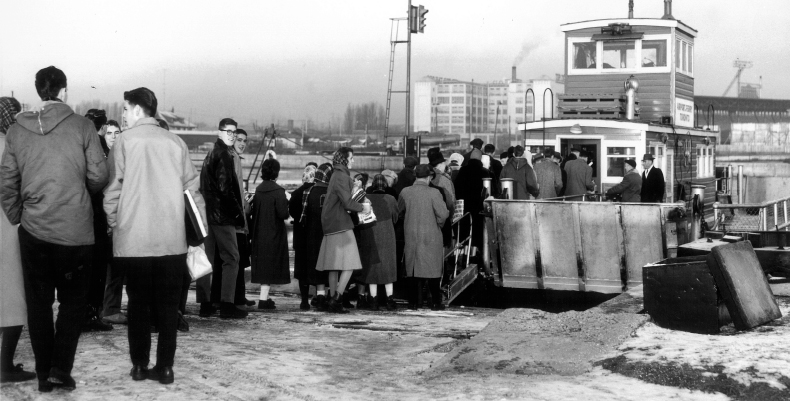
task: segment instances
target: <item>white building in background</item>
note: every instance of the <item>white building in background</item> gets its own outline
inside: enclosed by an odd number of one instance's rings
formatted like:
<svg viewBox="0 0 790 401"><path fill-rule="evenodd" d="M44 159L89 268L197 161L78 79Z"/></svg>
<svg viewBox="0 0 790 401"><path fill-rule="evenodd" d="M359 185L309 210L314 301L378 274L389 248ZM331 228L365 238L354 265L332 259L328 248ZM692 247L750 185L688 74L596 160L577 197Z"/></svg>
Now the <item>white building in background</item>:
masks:
<svg viewBox="0 0 790 401"><path fill-rule="evenodd" d="M461 134L462 142L467 142L477 135L488 142L492 142L493 134L506 135L514 142L522 139L517 129L517 124L526 121L540 120L543 112L543 95L547 87L551 89L546 95L546 118L557 117L557 95L563 91L563 85L547 78L524 81L517 79L514 67L512 77L505 80L483 83L431 76L422 77L414 83L414 102L413 125L415 132L423 131L441 134ZM529 87L533 89L534 95L525 96ZM553 106L551 102L552 90L554 98Z"/></svg>

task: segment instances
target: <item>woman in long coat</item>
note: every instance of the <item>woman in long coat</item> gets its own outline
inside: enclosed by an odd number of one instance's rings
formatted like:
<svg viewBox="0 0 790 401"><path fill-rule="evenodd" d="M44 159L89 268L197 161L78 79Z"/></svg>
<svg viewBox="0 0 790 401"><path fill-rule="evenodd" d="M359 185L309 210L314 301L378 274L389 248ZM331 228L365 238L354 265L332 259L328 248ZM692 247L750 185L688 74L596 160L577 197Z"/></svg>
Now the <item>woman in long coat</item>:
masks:
<svg viewBox="0 0 790 401"><path fill-rule="evenodd" d="M298 279L302 301L299 309L308 310L310 306L308 301L310 285L316 285L320 283L310 282L311 271L315 271L315 263L323 234L318 230L317 245L315 241L315 232L311 233L307 225L307 219L304 212L308 207L305 203L315 188L316 178L318 174L316 167L311 164L305 167L302 178L303 185L291 193L288 210L290 215L293 219L294 278ZM325 284L326 275L324 273L324 281L320 284ZM318 223L320 227L320 214L319 213Z"/></svg>
<svg viewBox="0 0 790 401"><path fill-rule="evenodd" d="M409 300L410 308L416 308L421 306L421 287L427 279L431 292L433 304L432 309L443 309L440 287L444 258L444 252L441 228L450 213L438 189L429 187L432 169L429 165L419 165L415 172L417 179L411 187L404 188L399 197L398 209L404 220L405 249L404 253L406 276L415 278L412 282L412 293Z"/></svg>
<svg viewBox="0 0 790 401"><path fill-rule="evenodd" d="M280 166L278 161L274 159L268 159L263 162L261 170L261 175L264 181L257 187L251 208L251 218L250 231L252 236L251 245L251 282L261 284L260 299L258 305L258 309L275 309L274 301L268 298L270 286L290 283L290 278L287 233L284 220L288 218L288 201L285 194L285 190L275 182L279 174Z"/></svg>
<svg viewBox="0 0 790 401"><path fill-rule="evenodd" d="M354 225L349 213L369 212L371 208L369 204L361 204L351 199L351 193L353 184L349 174L349 170L353 164L353 149L344 146L336 151L333 160L333 173L328 186L327 195L322 212L321 218L324 235L319 253L316 269L320 271L328 271L330 288L333 293L327 309L335 313L348 313L343 307L340 296L344 292L354 270L358 270L362 268L355 238L353 232Z"/></svg>
<svg viewBox="0 0 790 401"><path fill-rule="evenodd" d="M22 365L13 365L13 359L17 344L22 332L23 325L27 323L27 314L24 285L21 262L20 247L17 230L9 221L3 212L0 218L0 332L2 332L2 349L0 349L0 382L16 382L34 379L37 374L22 370ZM16 99L3 96L0 100L0 155L5 151L5 134L9 126L15 123L15 115L21 111L21 106Z"/></svg>
<svg viewBox="0 0 790 401"><path fill-rule="evenodd" d="M377 219L376 223L372 228L374 235L379 259L379 263L372 264L360 280L369 285L370 293L373 299L369 307L373 310L378 310L377 291L379 285L384 284L387 297L386 306L388 310L395 310L397 307L393 297L393 284L397 279L396 246L396 239L394 227L399 217L398 203L393 196L387 194L388 183L383 175L379 174L374 177L367 197L370 201Z"/></svg>

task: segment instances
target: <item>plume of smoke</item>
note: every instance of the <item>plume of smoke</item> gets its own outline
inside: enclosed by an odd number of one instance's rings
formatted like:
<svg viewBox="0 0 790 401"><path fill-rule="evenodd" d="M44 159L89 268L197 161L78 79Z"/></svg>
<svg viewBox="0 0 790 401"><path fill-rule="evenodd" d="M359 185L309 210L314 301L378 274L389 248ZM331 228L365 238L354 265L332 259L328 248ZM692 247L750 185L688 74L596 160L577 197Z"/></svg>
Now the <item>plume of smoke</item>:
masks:
<svg viewBox="0 0 790 401"><path fill-rule="evenodd" d="M525 41L522 46L512 65L516 66L520 65L529 54L540 46L539 42L532 40L534 41Z"/></svg>

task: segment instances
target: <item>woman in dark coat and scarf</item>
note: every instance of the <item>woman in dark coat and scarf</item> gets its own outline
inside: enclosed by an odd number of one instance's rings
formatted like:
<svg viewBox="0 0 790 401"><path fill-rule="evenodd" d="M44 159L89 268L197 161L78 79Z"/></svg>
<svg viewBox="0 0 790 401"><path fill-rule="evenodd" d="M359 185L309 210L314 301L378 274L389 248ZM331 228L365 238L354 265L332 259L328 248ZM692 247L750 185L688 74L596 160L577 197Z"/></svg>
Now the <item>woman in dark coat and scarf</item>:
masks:
<svg viewBox="0 0 790 401"><path fill-rule="evenodd" d="M332 171L331 164L326 163L316 170L315 166L309 165L305 168L302 180L304 185L292 192L289 204L289 213L293 219L294 224L293 231L294 267L294 276L299 282L299 286L302 299L300 309L309 311L310 305L308 301L310 284L317 287L316 298L320 295L325 295L325 285L327 281L327 273L314 270L323 235L320 218L321 207L320 202L321 196L326 194L327 183Z"/></svg>
<svg viewBox="0 0 790 401"><path fill-rule="evenodd" d="M274 301L268 298L270 286L290 283L290 278L287 234L284 220L288 218L288 201L285 194L285 190L275 182L279 174L280 168L279 162L275 159L268 159L263 162L261 170L261 176L264 181L257 187L251 208L251 217L250 232L252 237L251 244L251 267L252 273L251 282L261 284L261 290L258 309L275 309Z"/></svg>
<svg viewBox="0 0 790 401"><path fill-rule="evenodd" d="M367 197L370 201L377 219L376 223L372 228L374 234L378 256L380 261L371 265L359 279L368 285L372 299L369 306L373 310L379 310L377 295L378 286L384 283L386 294L386 310L393 310L397 309L393 296L393 284L397 279L396 246L396 239L394 225L398 221L399 215L398 203L395 198L387 193L388 183L383 175L379 174L374 177Z"/></svg>
<svg viewBox="0 0 790 401"><path fill-rule="evenodd" d="M491 178L490 172L482 165L482 153L478 148L471 152L470 159L466 166L461 167L454 183L457 199L464 200L464 212L472 215L472 246L477 248L477 252L482 251L483 241L484 217L479 213L483 210L484 200L482 195L483 185L483 178ZM465 219L462 223L461 230L462 233L468 232L468 224L463 223L469 220ZM477 253L473 249L472 256Z"/></svg>
<svg viewBox="0 0 790 401"><path fill-rule="evenodd" d="M340 313L349 312L343 308L340 296L344 292L354 270L358 270L362 268L355 238L353 232L354 224L349 213L369 213L371 209L370 204L361 204L351 199L353 183L349 174L349 170L353 164L353 149L346 147L342 147L336 151L333 160L334 171L330 180L321 217L324 235L318 257L316 269L320 271L328 271L330 288L333 292L328 308L329 312Z"/></svg>

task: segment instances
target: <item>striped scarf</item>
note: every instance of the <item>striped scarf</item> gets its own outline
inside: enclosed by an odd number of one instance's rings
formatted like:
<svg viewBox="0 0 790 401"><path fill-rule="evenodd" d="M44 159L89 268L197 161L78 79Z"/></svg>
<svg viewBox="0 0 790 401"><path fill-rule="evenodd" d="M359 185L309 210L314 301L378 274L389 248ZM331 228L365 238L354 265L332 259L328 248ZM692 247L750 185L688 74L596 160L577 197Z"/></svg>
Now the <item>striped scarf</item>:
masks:
<svg viewBox="0 0 790 401"><path fill-rule="evenodd" d="M21 106L18 101L14 98L8 97L0 97L0 133L6 133L8 128L16 122L15 116L21 111Z"/></svg>

